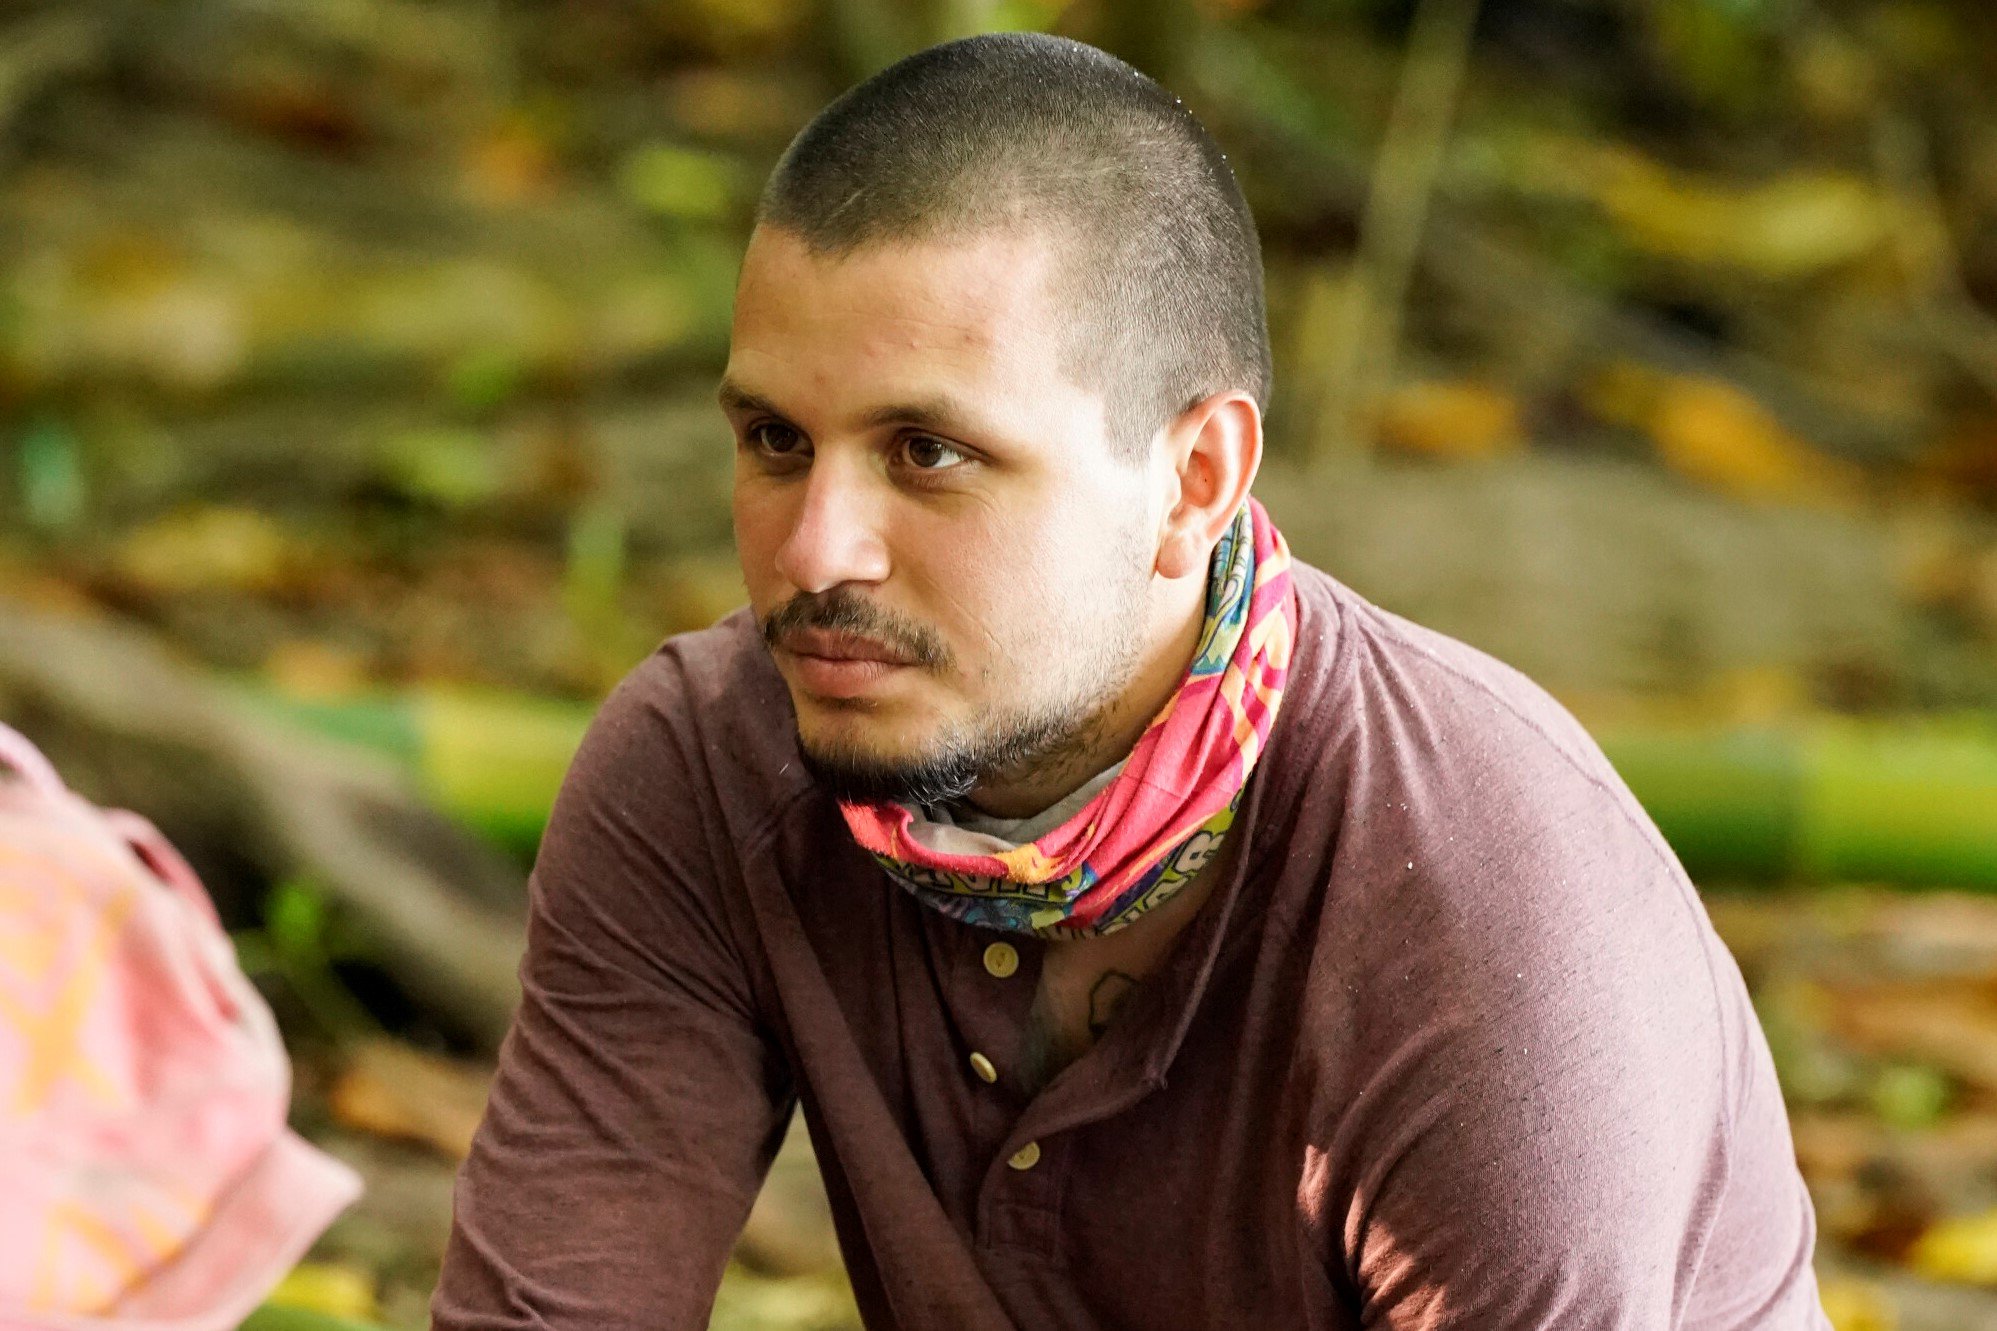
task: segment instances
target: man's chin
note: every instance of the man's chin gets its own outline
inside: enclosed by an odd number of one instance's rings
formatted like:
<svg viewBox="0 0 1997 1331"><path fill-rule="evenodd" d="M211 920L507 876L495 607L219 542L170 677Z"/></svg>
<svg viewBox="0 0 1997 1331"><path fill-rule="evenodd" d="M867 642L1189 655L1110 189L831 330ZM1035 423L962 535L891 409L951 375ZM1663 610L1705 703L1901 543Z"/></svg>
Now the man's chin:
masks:
<svg viewBox="0 0 1997 1331"><path fill-rule="evenodd" d="M815 744L800 736L800 751L807 770L838 801L848 803L899 803L914 806L928 806L960 799L972 789L980 776L974 765L955 755L939 757L905 756L858 750L850 746Z"/></svg>

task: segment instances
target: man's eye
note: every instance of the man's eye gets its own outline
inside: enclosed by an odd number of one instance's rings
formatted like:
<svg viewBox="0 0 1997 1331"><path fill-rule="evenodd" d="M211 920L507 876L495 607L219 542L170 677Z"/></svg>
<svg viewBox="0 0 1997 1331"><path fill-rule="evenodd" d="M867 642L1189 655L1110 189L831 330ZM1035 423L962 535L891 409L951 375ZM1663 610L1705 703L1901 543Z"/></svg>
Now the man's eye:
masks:
<svg viewBox="0 0 1997 1331"><path fill-rule="evenodd" d="M964 454L949 444L930 436L911 436L904 441L904 452L910 464L919 470L932 471L946 470L967 460Z"/></svg>
<svg viewBox="0 0 1997 1331"><path fill-rule="evenodd" d="M802 438L796 430L779 422L767 421L751 425L745 432L746 439L755 448L767 454L786 457L799 451L803 443Z"/></svg>

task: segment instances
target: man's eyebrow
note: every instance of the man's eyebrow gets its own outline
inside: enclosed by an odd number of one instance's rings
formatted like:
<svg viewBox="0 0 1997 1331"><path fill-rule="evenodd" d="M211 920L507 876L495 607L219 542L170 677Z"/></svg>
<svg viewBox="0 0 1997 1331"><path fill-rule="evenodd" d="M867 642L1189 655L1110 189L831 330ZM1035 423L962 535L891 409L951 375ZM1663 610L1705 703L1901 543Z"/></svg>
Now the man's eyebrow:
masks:
<svg viewBox="0 0 1997 1331"><path fill-rule="evenodd" d="M989 432L989 428L973 413L966 410L954 400L945 396L934 396L922 399L884 405L868 412L862 419L863 424L870 426L900 424L951 435L972 435Z"/></svg>
<svg viewBox="0 0 1997 1331"><path fill-rule="evenodd" d="M921 399L885 404L868 411L861 419L862 426L905 425L951 435L989 434L989 427L974 414L949 397L938 395ZM788 415L767 398L725 378L717 388L717 399L723 409L743 413L763 413L787 419Z"/></svg>
<svg viewBox="0 0 1997 1331"><path fill-rule="evenodd" d="M722 409L743 412L762 412L781 417L785 414L766 398L742 387L730 379L723 378L717 390L717 399Z"/></svg>

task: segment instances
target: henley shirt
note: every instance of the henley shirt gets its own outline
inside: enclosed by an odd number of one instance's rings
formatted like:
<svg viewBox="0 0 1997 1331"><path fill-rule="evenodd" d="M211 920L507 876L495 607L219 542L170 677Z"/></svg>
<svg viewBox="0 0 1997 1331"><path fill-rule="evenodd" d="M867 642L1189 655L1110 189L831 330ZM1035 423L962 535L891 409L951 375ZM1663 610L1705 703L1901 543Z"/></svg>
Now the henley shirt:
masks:
<svg viewBox="0 0 1997 1331"><path fill-rule="evenodd" d="M790 698L747 612L667 641L622 681L596 717L562 787L533 874L522 1000L455 1197L455 1221L432 1312L438 1331L654 1331L705 1326L724 1265L794 1107L802 1107L865 1324L916 1331L1175 1331L1180 1328L1613 1329L1826 1328L1810 1266L1815 1228L1765 1041L1737 970L1673 854L1585 731L1551 696L1494 657L1379 608L1326 573L1297 565L1298 641L1283 701L1232 832L1243 852L1095 1045L1032 1096L1015 1077L1046 944L946 919L888 880L801 765ZM1015 949L1016 969L989 959L995 942Z"/></svg>

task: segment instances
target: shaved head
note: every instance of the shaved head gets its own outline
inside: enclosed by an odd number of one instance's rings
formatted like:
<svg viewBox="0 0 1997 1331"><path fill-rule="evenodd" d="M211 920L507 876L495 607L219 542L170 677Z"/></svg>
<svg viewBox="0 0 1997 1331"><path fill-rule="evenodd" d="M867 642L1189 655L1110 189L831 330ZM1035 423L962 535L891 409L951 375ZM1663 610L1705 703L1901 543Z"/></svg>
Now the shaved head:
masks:
<svg viewBox="0 0 1997 1331"><path fill-rule="evenodd" d="M792 142L773 173L758 206L756 223L796 233L818 255L838 256L872 244L945 240L991 231L1037 231L1049 237L1057 256L1050 295L1065 311L1062 360L1072 381L1103 396L1111 446L1124 459L1139 459L1156 432L1193 404L1220 390L1243 390L1266 410L1271 372L1261 262L1253 221L1223 154L1180 100L1131 66L1084 43L1046 35L1006 33L969 38L920 51L853 88L822 111Z"/></svg>

